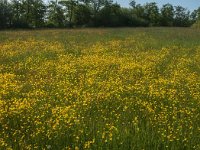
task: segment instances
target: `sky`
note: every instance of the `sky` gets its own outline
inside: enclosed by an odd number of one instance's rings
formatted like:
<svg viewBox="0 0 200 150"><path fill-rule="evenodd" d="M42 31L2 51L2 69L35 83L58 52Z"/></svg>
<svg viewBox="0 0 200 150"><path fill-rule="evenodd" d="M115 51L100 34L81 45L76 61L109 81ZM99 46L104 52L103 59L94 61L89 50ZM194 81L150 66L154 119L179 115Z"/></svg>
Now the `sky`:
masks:
<svg viewBox="0 0 200 150"><path fill-rule="evenodd" d="M136 0L137 5L138 4L142 4L142 5L148 2L156 2L160 8L163 4L169 3L175 6L179 5L184 7L191 11L192 11L198 8L199 6L200 8L200 0ZM127 0L116 0L118 4L119 4L124 7L129 7L129 2L131 1Z"/></svg>

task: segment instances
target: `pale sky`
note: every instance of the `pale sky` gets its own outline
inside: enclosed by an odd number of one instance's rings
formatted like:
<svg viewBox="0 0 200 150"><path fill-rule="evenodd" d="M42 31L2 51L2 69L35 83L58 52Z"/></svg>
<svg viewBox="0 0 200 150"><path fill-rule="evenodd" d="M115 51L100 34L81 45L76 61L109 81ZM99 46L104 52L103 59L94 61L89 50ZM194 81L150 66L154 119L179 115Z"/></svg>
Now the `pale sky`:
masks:
<svg viewBox="0 0 200 150"><path fill-rule="evenodd" d="M196 8L200 7L200 0L136 0L136 3L142 4L142 5L148 2L156 2L160 8L163 4L169 3L175 6L179 5L184 7L192 11L195 9L198 9ZM121 6L125 7L129 7L129 2L131 1L127 0L114 0L117 1Z"/></svg>
<svg viewBox="0 0 200 150"><path fill-rule="evenodd" d="M156 2L160 8L161 6L162 8L162 5L169 3L173 5L174 6L179 6L177 5L183 6L183 7L188 9L188 10L192 11L198 8L199 6L200 8L200 0L136 0L137 5L138 4L142 4L142 5L148 2ZM119 4L123 7L129 7L129 4L130 0L113 0L113 1L118 3ZM47 2L47 1L51 1L49 0L43 0Z"/></svg>

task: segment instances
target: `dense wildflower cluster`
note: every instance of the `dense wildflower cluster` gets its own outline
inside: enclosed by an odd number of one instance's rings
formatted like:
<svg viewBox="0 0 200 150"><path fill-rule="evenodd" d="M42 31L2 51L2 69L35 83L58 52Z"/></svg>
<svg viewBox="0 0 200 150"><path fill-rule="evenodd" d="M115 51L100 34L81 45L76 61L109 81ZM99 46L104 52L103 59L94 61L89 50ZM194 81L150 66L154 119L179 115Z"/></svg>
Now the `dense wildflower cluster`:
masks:
<svg viewBox="0 0 200 150"><path fill-rule="evenodd" d="M142 34L137 37L131 36L124 39L114 39L107 41L99 41L88 44L71 42L67 43L59 41L38 40L33 38L24 40L6 41L0 43L0 70L0 149L116 149L200 149L200 69L200 47L196 46L189 48L176 46L164 47L157 49L150 48L147 50L144 48L145 40L138 40L146 36ZM148 37L151 42L155 44L155 40Z"/></svg>

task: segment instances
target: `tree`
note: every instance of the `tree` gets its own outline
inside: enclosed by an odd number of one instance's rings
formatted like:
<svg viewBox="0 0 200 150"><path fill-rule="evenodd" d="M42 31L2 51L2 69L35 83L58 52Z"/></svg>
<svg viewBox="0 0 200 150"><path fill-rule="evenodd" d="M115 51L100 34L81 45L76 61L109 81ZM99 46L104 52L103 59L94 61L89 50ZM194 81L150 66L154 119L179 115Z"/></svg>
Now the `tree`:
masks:
<svg viewBox="0 0 200 150"><path fill-rule="evenodd" d="M91 0L89 1L92 7L95 14L99 11L101 7L107 5L112 4L113 1L111 0Z"/></svg>
<svg viewBox="0 0 200 150"><path fill-rule="evenodd" d="M11 1L12 13L13 13L12 18L12 26L15 27L19 27L21 23L20 17L21 19L20 15L21 17L20 13L21 15L21 1L19 0L13 0Z"/></svg>
<svg viewBox="0 0 200 150"><path fill-rule="evenodd" d="M127 15L129 19L129 23L127 23L131 26L148 26L149 22L145 17L146 17L145 10L144 6L140 5L141 4L136 4L135 1L131 1L133 2L130 4L132 7L130 10L130 11Z"/></svg>
<svg viewBox="0 0 200 150"><path fill-rule="evenodd" d="M101 8L102 8L106 5L112 4L114 2L111 0L81 0L83 1L91 8L92 14L92 21L93 21L95 26L98 24L97 19L98 14Z"/></svg>
<svg viewBox="0 0 200 150"><path fill-rule="evenodd" d="M131 0L129 4L132 8L135 8L136 6L136 1L135 0Z"/></svg>
<svg viewBox="0 0 200 150"><path fill-rule="evenodd" d="M33 16L34 0L20 0L20 13L19 11L20 17L20 26L23 27L32 27L33 23L33 18L34 20Z"/></svg>
<svg viewBox="0 0 200 150"><path fill-rule="evenodd" d="M200 6L197 10L197 20L200 20Z"/></svg>
<svg viewBox="0 0 200 150"><path fill-rule="evenodd" d="M158 26L159 24L159 17L160 19L159 9L156 3L154 2L150 3L147 3L144 7L144 18L149 21L151 27L152 26Z"/></svg>
<svg viewBox="0 0 200 150"><path fill-rule="evenodd" d="M91 17L91 12L90 8L86 5L80 4L78 4L75 9L74 14L74 22L75 24L80 26L81 25L88 25L90 23Z"/></svg>
<svg viewBox="0 0 200 150"><path fill-rule="evenodd" d="M0 1L0 28L6 28L11 26L12 14L12 10L11 6L8 2L7 0L4 0Z"/></svg>
<svg viewBox="0 0 200 150"><path fill-rule="evenodd" d="M199 8L195 10L191 13L190 17L193 22L197 22L195 21L200 20L200 6Z"/></svg>
<svg viewBox="0 0 200 150"><path fill-rule="evenodd" d="M49 5L48 3L47 12L47 17L48 15L47 20L48 18L47 25L49 27L64 27L65 25L65 20L64 11L62 7L57 3L57 0L55 1L50 1Z"/></svg>
<svg viewBox="0 0 200 150"><path fill-rule="evenodd" d="M170 4L165 4L161 9L161 25L164 26L173 26L174 14L174 7Z"/></svg>
<svg viewBox="0 0 200 150"><path fill-rule="evenodd" d="M123 22L120 21L121 17L121 9L120 5L116 4L106 4L105 7L104 7L99 11L98 18L98 25L105 26L111 26L109 27L118 26L122 26Z"/></svg>
<svg viewBox="0 0 200 150"><path fill-rule="evenodd" d="M0 0L0 28L6 28L10 27L21 28L37 28L46 26L49 27L72 27L73 25L78 26L131 26L160 26L158 25L167 26L181 26L186 27L198 22L200 22L200 8L199 8L191 13L186 9L180 6L173 7L171 4L165 4L160 10L155 2L147 3L144 5L137 4L135 0L130 0L130 8L123 8L117 3L113 4L113 0L51 0L46 6L45 0Z"/></svg>
<svg viewBox="0 0 200 150"><path fill-rule="evenodd" d="M191 20L191 24L193 24L193 27L196 28L200 28L200 6L199 8L193 11L190 16Z"/></svg>
<svg viewBox="0 0 200 150"><path fill-rule="evenodd" d="M186 27L191 25L190 22L190 13L187 9L182 7L183 6L175 6L175 15L174 24L175 26Z"/></svg>
<svg viewBox="0 0 200 150"><path fill-rule="evenodd" d="M44 26L44 20L46 11L46 7L42 0L13 0L11 1L12 15L12 26L15 27L22 27L22 28L26 27L33 28L40 27Z"/></svg>
<svg viewBox="0 0 200 150"><path fill-rule="evenodd" d="M65 1L60 1L59 3L65 7L67 9L65 9L67 13L68 23L69 21L69 27L72 27L72 19L74 15L75 8L78 3L78 1L74 0L67 0Z"/></svg>
<svg viewBox="0 0 200 150"><path fill-rule="evenodd" d="M33 19L32 24L33 27L40 27L44 26L45 20L46 7L42 0L34 0L33 6L32 19Z"/></svg>
<svg viewBox="0 0 200 150"><path fill-rule="evenodd" d="M33 7L33 0L23 0L22 3L23 1L22 5L24 10L23 16L24 15L26 22L28 25L29 26L31 26L32 21L31 23L32 19L32 15L31 15Z"/></svg>

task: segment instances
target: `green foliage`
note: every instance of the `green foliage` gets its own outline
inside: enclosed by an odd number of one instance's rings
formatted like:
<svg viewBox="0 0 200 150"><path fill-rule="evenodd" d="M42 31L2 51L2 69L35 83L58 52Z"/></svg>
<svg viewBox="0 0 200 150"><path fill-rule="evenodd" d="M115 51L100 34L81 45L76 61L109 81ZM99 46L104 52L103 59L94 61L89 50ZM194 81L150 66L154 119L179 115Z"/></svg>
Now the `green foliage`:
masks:
<svg viewBox="0 0 200 150"><path fill-rule="evenodd" d="M148 21L150 26L158 26L159 24L159 17L160 19L159 9L156 3L154 2L150 3L147 3L144 7L144 18Z"/></svg>
<svg viewBox="0 0 200 150"><path fill-rule="evenodd" d="M173 6L170 4L166 4L160 9L155 2L147 3L143 5L137 4L135 0L130 1L130 8L123 8L118 4L113 2L113 0L52 0L48 3L43 0L13 0L9 1L5 0L0 0L0 29L11 28L9 27L18 28L29 28L52 27L60 28L67 27L79 27L83 26L85 27L90 26L90 27L94 26L95 27L99 26L104 27L114 27L127 26L131 27L144 26L169 26L186 27L190 26L196 22L200 17L200 8L190 13L187 9L180 6Z"/></svg>
<svg viewBox="0 0 200 150"><path fill-rule="evenodd" d="M186 27L191 25L190 22L189 17L190 19L190 15L189 11L186 10L188 9L181 7L183 6L176 6L175 9L175 14L174 25L177 26L181 26Z"/></svg>
<svg viewBox="0 0 200 150"><path fill-rule="evenodd" d="M165 4L161 9L161 25L166 26L173 26L174 13L174 9L172 5L170 4Z"/></svg>
<svg viewBox="0 0 200 150"><path fill-rule="evenodd" d="M107 5L103 8L102 8L98 14L98 25L103 26L121 26L122 23L124 23L120 21L121 17L121 10L119 5L117 4L110 4L112 5Z"/></svg>
<svg viewBox="0 0 200 150"><path fill-rule="evenodd" d="M91 17L92 13L90 7L86 6L88 5L79 4L75 9L74 14L74 23L79 26L82 25L87 25L85 26L89 25L90 21L91 21Z"/></svg>
<svg viewBox="0 0 200 150"><path fill-rule="evenodd" d="M44 26L44 22L46 10L46 7L42 0L25 0L27 1L19 0L13 0L11 1L12 11L12 26L15 27L20 27L22 28L27 27L29 28L42 27Z"/></svg>
<svg viewBox="0 0 200 150"><path fill-rule="evenodd" d="M74 14L75 10L78 2L75 0L63 0L62 2L62 0L59 2L63 7L64 5L64 10L67 15L66 14L66 19L68 23L69 27L72 27L73 21L72 23L73 19L72 21Z"/></svg>
<svg viewBox="0 0 200 150"><path fill-rule="evenodd" d="M11 25L12 11L11 5L9 4L7 0L1 0L0 3L0 28L5 28L10 26Z"/></svg>
<svg viewBox="0 0 200 150"><path fill-rule="evenodd" d="M48 6L48 16L47 27L64 27L65 23L65 19L64 12L63 8L56 2L52 1L51 0Z"/></svg>

